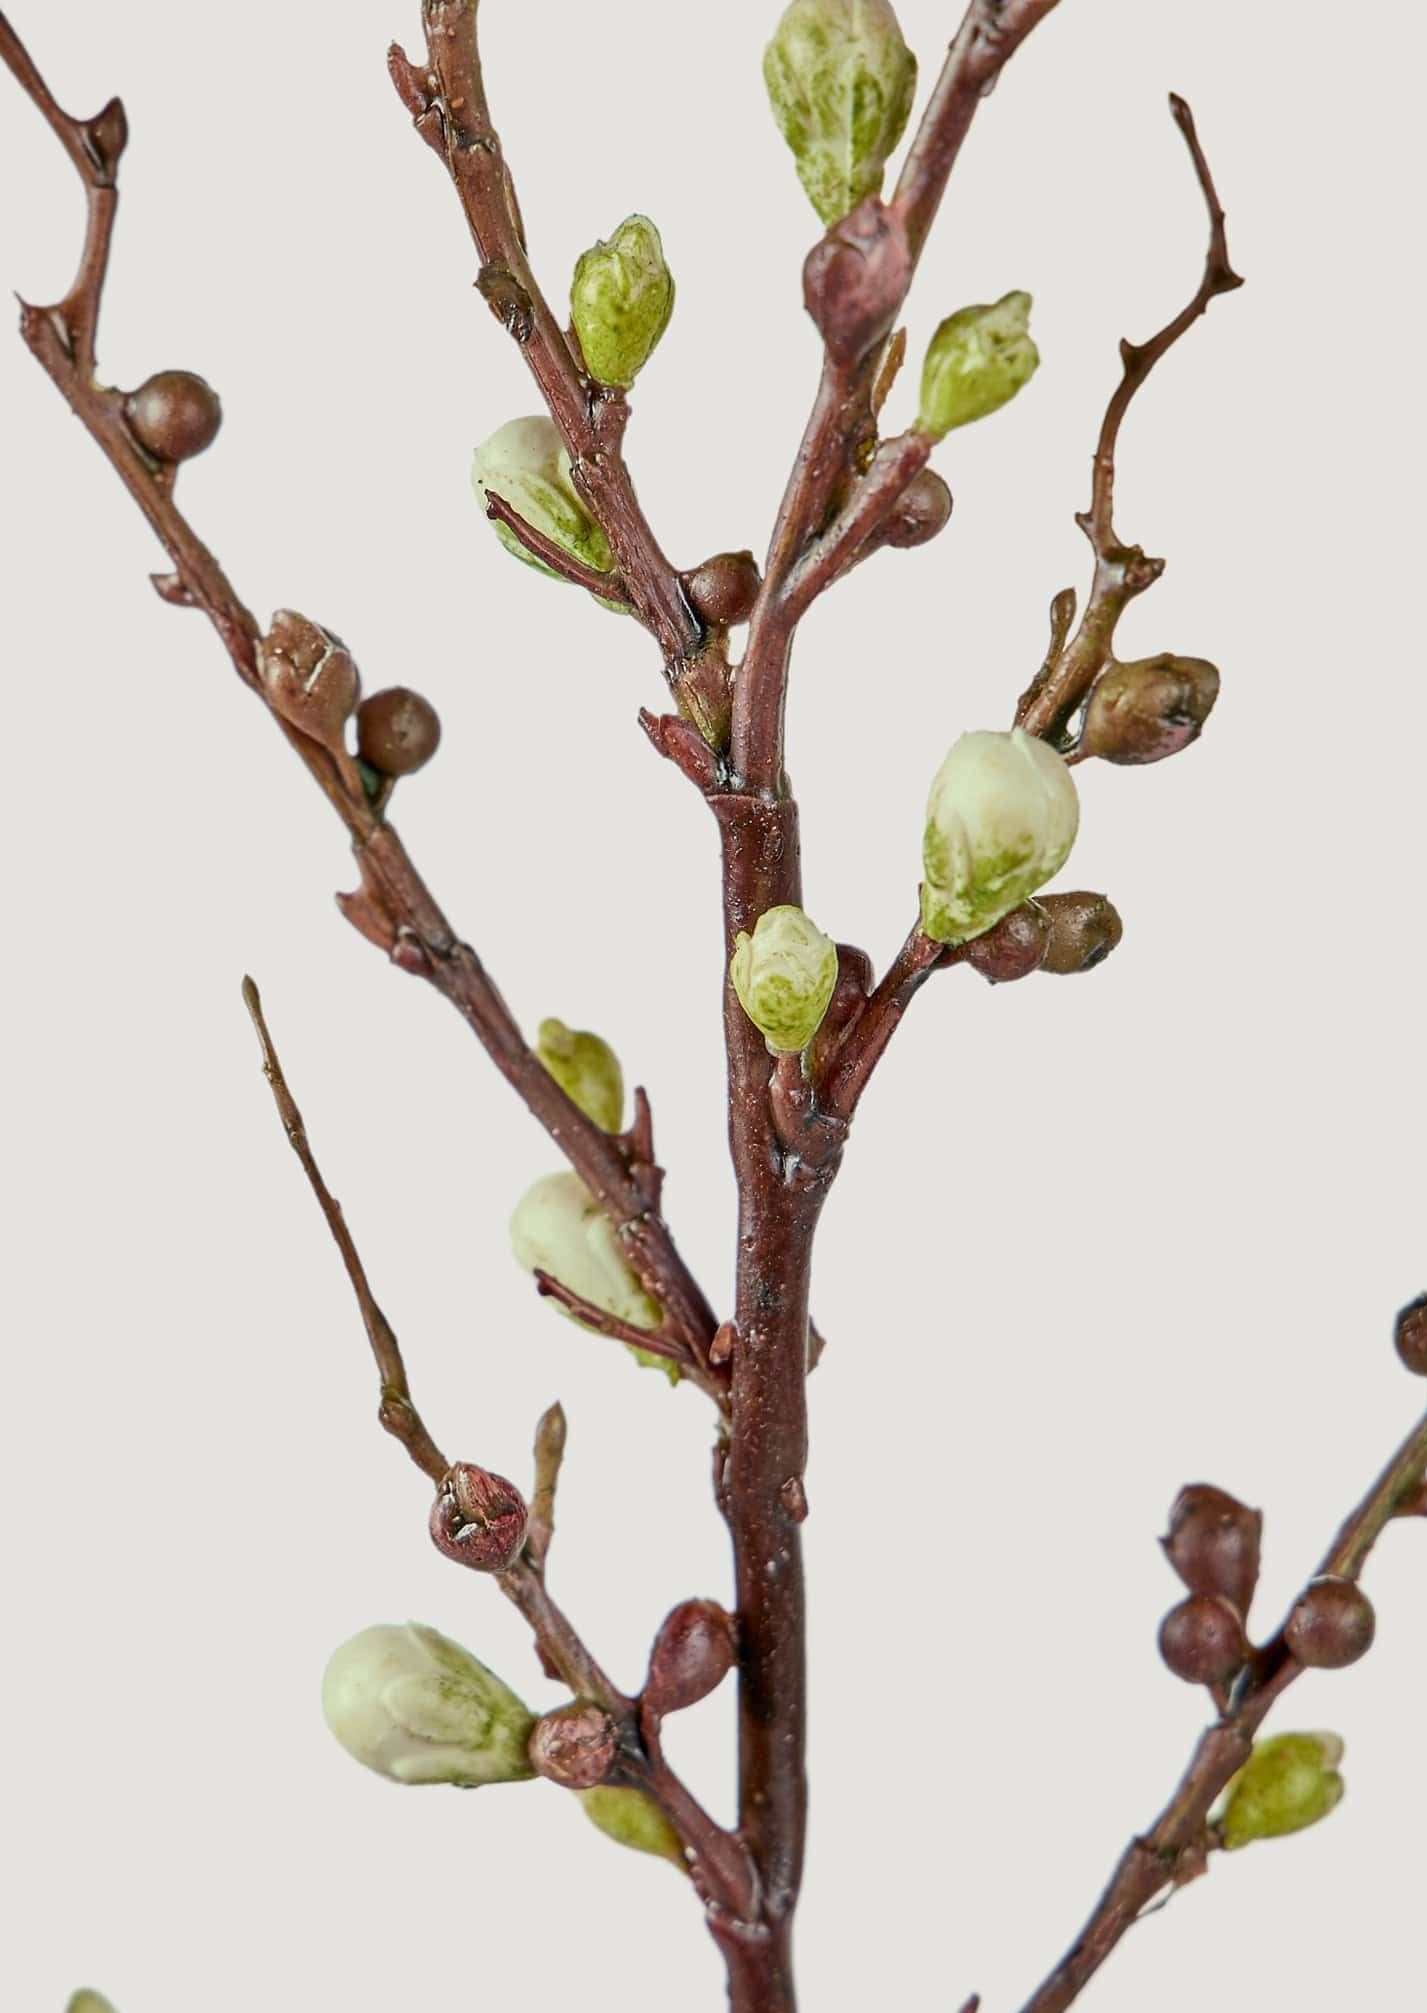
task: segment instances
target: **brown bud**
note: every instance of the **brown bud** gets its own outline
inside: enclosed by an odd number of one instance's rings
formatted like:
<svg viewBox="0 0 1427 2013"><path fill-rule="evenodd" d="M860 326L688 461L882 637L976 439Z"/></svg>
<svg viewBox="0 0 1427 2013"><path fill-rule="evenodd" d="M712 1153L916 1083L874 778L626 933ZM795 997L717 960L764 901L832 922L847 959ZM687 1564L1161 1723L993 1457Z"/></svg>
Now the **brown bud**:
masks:
<svg viewBox="0 0 1427 2013"><path fill-rule="evenodd" d="M1089 971L1105 960L1121 941L1123 926L1118 912L1105 896L1090 892L1078 891L1043 895L1038 899L1051 924L1050 941L1042 968L1054 974L1069 975Z"/></svg>
<svg viewBox="0 0 1427 2013"><path fill-rule="evenodd" d="M197 455L211 444L221 424L221 406L217 394L201 377L183 370L166 370L153 375L126 397L125 416L136 441L157 459L177 463Z"/></svg>
<svg viewBox="0 0 1427 2013"><path fill-rule="evenodd" d="M308 737L336 752L345 752L344 725L357 704L361 685L354 661L340 640L295 611L280 610L273 617L268 634L257 645L258 663L264 689L273 710Z"/></svg>
<svg viewBox="0 0 1427 2013"><path fill-rule="evenodd" d="M458 1463L445 1474L432 1509L429 1526L433 1542L445 1556L478 1572L502 1572L512 1565L521 1552L527 1528L527 1507L519 1491L506 1479L472 1464Z"/></svg>
<svg viewBox="0 0 1427 2013"><path fill-rule="evenodd" d="M913 548L930 541L944 528L952 513L953 497L948 485L936 471L925 467L903 491L880 536L880 543L898 548Z"/></svg>
<svg viewBox="0 0 1427 2013"><path fill-rule="evenodd" d="M761 585L761 575L752 551L718 553L682 577L693 609L702 620L717 627L730 627L745 621L751 612Z"/></svg>
<svg viewBox="0 0 1427 2013"><path fill-rule="evenodd" d="M358 751L363 761L384 776L394 777L408 775L421 768L434 755L441 737L440 719L425 697L402 686L377 691L362 701L357 713Z"/></svg>
<svg viewBox="0 0 1427 2013"><path fill-rule="evenodd" d="M675 1607L662 1624L653 1647L644 1693L645 1704L659 1716L692 1706L710 1694L730 1670L735 1660L734 1624L732 1618L718 1603L704 1599L690 1599Z"/></svg>
<svg viewBox="0 0 1427 2013"><path fill-rule="evenodd" d="M1248 1648L1243 1622L1233 1605L1217 1594L1194 1594L1167 1613L1158 1632L1161 1657L1174 1675L1189 1683L1209 1685L1225 1684L1245 1662Z"/></svg>
<svg viewBox="0 0 1427 2013"><path fill-rule="evenodd" d="M1169 1534L1162 1543L1172 1565L1191 1592L1222 1595L1246 1619L1259 1575L1262 1515L1211 1484L1186 1485L1171 1510Z"/></svg>
<svg viewBox="0 0 1427 2013"><path fill-rule="evenodd" d="M875 195L868 195L835 224L810 253L804 265L804 302L835 362L855 363L890 333L910 279L912 262L905 230L899 218Z"/></svg>
<svg viewBox="0 0 1427 2013"><path fill-rule="evenodd" d="M1298 1662L1308 1667L1343 1668L1359 1660L1371 1647L1375 1633L1375 1613L1369 1600L1352 1580L1327 1575L1311 1582L1299 1599L1285 1624L1284 1637L1287 1647Z"/></svg>
<svg viewBox="0 0 1427 2013"><path fill-rule="evenodd" d="M1039 968L1046 956L1051 934L1050 920L1041 905L1029 900L1002 918L993 928L971 942L967 948L966 961L992 984L1005 983L1025 977Z"/></svg>
<svg viewBox="0 0 1427 2013"><path fill-rule="evenodd" d="M1400 1310L1395 1323L1395 1341L1397 1350L1405 1366L1415 1374L1427 1376L1427 1293L1424 1293Z"/></svg>
<svg viewBox="0 0 1427 2013"><path fill-rule="evenodd" d="M545 1714L534 1727L528 1745L529 1760L538 1774L570 1790L582 1791L596 1787L607 1779L617 1751L617 1729L608 1714L597 1705L578 1702Z"/></svg>
<svg viewBox="0 0 1427 2013"><path fill-rule="evenodd" d="M1094 686L1086 707L1081 742L1084 752L1118 764L1147 764L1173 755L1197 739L1219 694L1220 676L1215 666L1205 660L1166 655L1114 665Z"/></svg>

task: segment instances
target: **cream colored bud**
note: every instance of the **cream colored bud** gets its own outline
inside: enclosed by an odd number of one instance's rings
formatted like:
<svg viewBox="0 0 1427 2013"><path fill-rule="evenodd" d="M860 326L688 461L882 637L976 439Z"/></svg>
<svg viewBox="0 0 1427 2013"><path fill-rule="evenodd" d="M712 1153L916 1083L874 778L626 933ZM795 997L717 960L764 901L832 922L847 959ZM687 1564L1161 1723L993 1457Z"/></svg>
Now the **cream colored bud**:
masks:
<svg viewBox="0 0 1427 2013"><path fill-rule="evenodd" d="M817 929L801 907L780 904L761 914L752 933L738 932L730 965L730 980L745 1013L777 1053L798 1053L808 1045L823 1020L837 982L838 962L836 944Z"/></svg>
<svg viewBox="0 0 1427 2013"><path fill-rule="evenodd" d="M605 536L573 485L570 457L552 420L542 414L511 420L474 450L472 484L483 508L490 493L508 503L524 520L584 564L600 572L612 571L616 563ZM533 555L506 524L492 520L497 537L517 557L554 578L553 570Z"/></svg>
<svg viewBox="0 0 1427 2013"><path fill-rule="evenodd" d="M341 1646L330 1658L323 1680L322 1707L328 1726L346 1751L371 1770L402 1784L448 1783L467 1787L529 1778L533 1773L526 1750L535 1719L518 1697L470 1653L429 1627L414 1624L370 1626Z"/></svg>
<svg viewBox="0 0 1427 2013"><path fill-rule="evenodd" d="M1028 330L1031 295L1020 291L1008 293L994 304L965 307L943 321L933 336L924 364L917 429L939 439L951 430L987 416L1009 401L1028 381L1039 365L1039 354Z"/></svg>
<svg viewBox="0 0 1427 2013"><path fill-rule="evenodd" d="M523 1196L510 1221L511 1246L517 1261L529 1271L542 1271L617 1320L652 1332L664 1319L659 1304L647 1294L626 1259L613 1225L578 1176L565 1170L539 1179ZM681 1374L676 1363L628 1344L631 1355L645 1367L659 1368L676 1384ZM574 1319L580 1318L567 1309L561 1309Z"/></svg>
<svg viewBox="0 0 1427 2013"><path fill-rule="evenodd" d="M605 1131L616 1134L622 1126L624 1095L622 1068L614 1051L601 1037L587 1030L571 1030L559 1019L544 1019L537 1032L536 1056L584 1114Z"/></svg>
<svg viewBox="0 0 1427 2013"><path fill-rule="evenodd" d="M903 134L915 91L917 66L889 0L791 0L764 55L764 78L775 120L794 157L800 181L824 224L831 226L866 196L880 192L885 164Z"/></svg>
<svg viewBox="0 0 1427 2013"><path fill-rule="evenodd" d="M638 1790L616 1787L600 1786L578 1793L585 1813L595 1826L616 1842L631 1849L667 1859L687 1873L688 1864L683 1846L671 1823L653 1800Z"/></svg>
<svg viewBox="0 0 1427 2013"><path fill-rule="evenodd" d="M1075 784L1062 758L1046 743L1017 728L1009 732L981 731L964 734L953 746L931 786L924 838L923 931L935 940L955 945L982 935L1059 871L1071 851L1078 825L1079 807Z"/></svg>
<svg viewBox="0 0 1427 2013"><path fill-rule="evenodd" d="M637 214L626 218L608 241L599 241L578 258L571 286L572 321L587 368L599 383L628 389L651 356L671 318L675 290L658 231L649 218Z"/></svg>
<svg viewBox="0 0 1427 2013"><path fill-rule="evenodd" d="M1226 1849L1237 1849L1257 1840L1289 1835L1325 1818L1343 1797L1345 1784L1337 1770L1345 1749L1341 1738L1331 1733L1284 1734L1256 1743L1249 1760L1230 1783L1218 1822Z"/></svg>

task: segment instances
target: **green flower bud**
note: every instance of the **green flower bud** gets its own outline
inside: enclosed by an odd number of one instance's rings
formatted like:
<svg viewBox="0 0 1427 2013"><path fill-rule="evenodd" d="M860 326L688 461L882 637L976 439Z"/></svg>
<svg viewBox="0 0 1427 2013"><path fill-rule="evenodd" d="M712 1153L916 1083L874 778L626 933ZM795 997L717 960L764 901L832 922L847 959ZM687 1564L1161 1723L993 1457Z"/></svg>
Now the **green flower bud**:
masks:
<svg viewBox="0 0 1427 2013"><path fill-rule="evenodd" d="M509 504L521 517L583 563L602 573L613 570L616 562L606 539L572 484L570 457L552 420L542 414L511 420L474 450L472 484L482 508L491 492ZM553 577L559 577L524 546L508 525L491 519L499 541L524 562Z"/></svg>
<svg viewBox="0 0 1427 2013"><path fill-rule="evenodd" d="M624 1097L622 1070L617 1055L601 1037L589 1031L571 1030L558 1019L544 1019L537 1032L536 1056L581 1111L605 1132L616 1133L621 1129Z"/></svg>
<svg viewBox="0 0 1427 2013"><path fill-rule="evenodd" d="M744 1011L776 1053L798 1053L808 1045L824 1018L838 978L837 946L817 929L805 912L795 905L778 905L761 914L752 933L738 932L730 965L731 983Z"/></svg>
<svg viewBox="0 0 1427 2013"><path fill-rule="evenodd" d="M672 315L675 288L655 225L646 217L635 214L621 223L609 241L599 241L578 258L571 286L572 321L588 370L598 382L628 390L654 351Z"/></svg>
<svg viewBox="0 0 1427 2013"><path fill-rule="evenodd" d="M1009 732L983 731L962 734L938 771L929 795L924 842L925 879L921 892L922 930L934 940L956 945L982 935L1034 893L1061 868L1072 849L1080 810L1075 784L1062 758L1045 742L1017 728Z"/></svg>
<svg viewBox="0 0 1427 2013"><path fill-rule="evenodd" d="M66 2013L116 2013L110 2001L102 1995L90 1989L84 1988L75 1992L68 2003Z"/></svg>
<svg viewBox="0 0 1427 2013"><path fill-rule="evenodd" d="M534 1773L525 1750L536 1718L512 1692L471 1654L430 1627L414 1624L370 1626L341 1646L330 1659L323 1679L322 1704L327 1724L346 1751L368 1768L402 1784L450 1783L464 1787L527 1779Z"/></svg>
<svg viewBox="0 0 1427 2013"><path fill-rule="evenodd" d="M596 1827L616 1842L634 1850L668 1859L686 1873L689 1868L685 1853L677 1833L658 1805L641 1791L624 1788L600 1786L578 1793L585 1814Z"/></svg>
<svg viewBox="0 0 1427 2013"><path fill-rule="evenodd" d="M989 415L1010 400L1029 380L1039 365L1039 353L1028 331L1031 295L1017 291L1006 294L996 304L967 306L941 322L934 334L924 363L917 430L939 439L949 431Z"/></svg>
<svg viewBox="0 0 1427 2013"><path fill-rule="evenodd" d="M541 1178L524 1195L511 1218L510 1237L515 1258L526 1270L544 1272L612 1317L639 1328L654 1330L662 1324L662 1308L645 1291L627 1261L613 1225L578 1176L569 1170ZM640 1366L660 1369L676 1384L681 1376L677 1363L627 1344ZM562 1308L570 1319L579 1317Z"/></svg>
<svg viewBox="0 0 1427 2013"><path fill-rule="evenodd" d="M764 55L764 77L775 121L793 153L800 181L824 224L830 227L866 196L880 192L885 164L904 132L915 90L917 67L889 0L791 0Z"/></svg>
<svg viewBox="0 0 1427 2013"><path fill-rule="evenodd" d="M1226 1849L1237 1849L1256 1840L1287 1835L1312 1825L1328 1815L1344 1795L1344 1784L1336 1769L1344 1750L1342 1739L1330 1733L1285 1734L1255 1744L1249 1760L1229 1784L1218 1822Z"/></svg>

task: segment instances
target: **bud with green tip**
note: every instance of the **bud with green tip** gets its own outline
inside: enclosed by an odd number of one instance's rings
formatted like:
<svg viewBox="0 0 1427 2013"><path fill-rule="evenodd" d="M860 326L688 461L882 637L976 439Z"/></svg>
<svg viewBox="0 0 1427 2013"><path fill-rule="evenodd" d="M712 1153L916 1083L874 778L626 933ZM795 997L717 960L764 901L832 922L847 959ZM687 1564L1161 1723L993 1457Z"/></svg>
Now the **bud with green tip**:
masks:
<svg viewBox="0 0 1427 2013"><path fill-rule="evenodd" d="M687 1873L688 1864L684 1849L676 1831L657 1804L640 1790L601 1786L580 1793L580 1801L586 1815L596 1827L616 1842L631 1849L667 1859Z"/></svg>
<svg viewBox="0 0 1427 2013"><path fill-rule="evenodd" d="M518 1262L531 1272L543 1272L620 1322L652 1331L660 1326L663 1316L659 1304L647 1294L627 1261L613 1225L578 1176L568 1170L539 1179L523 1196L510 1221L511 1246ZM661 1369L674 1384L681 1379L677 1363L627 1344L641 1366ZM562 1309L572 1320L580 1318L570 1310Z"/></svg>
<svg viewBox="0 0 1427 2013"><path fill-rule="evenodd" d="M922 930L935 941L956 944L980 937L1057 873L1071 851L1078 825L1079 807L1075 784L1062 758L1046 743L1017 728L1009 732L981 731L964 734L953 746L931 786L924 838L925 880L921 890Z"/></svg>
<svg viewBox="0 0 1427 2013"><path fill-rule="evenodd" d="M794 155L800 181L824 224L831 226L865 196L880 192L885 164L903 134L914 95L918 67L889 0L791 0L764 55L764 78L776 124Z"/></svg>
<svg viewBox="0 0 1427 2013"><path fill-rule="evenodd" d="M448 1783L466 1787L531 1778L527 1744L536 1720L519 1698L471 1654L430 1627L413 1624L371 1626L342 1645L330 1659L323 1679L322 1706L329 1728L349 1754L375 1772L402 1784Z"/></svg>
<svg viewBox="0 0 1427 2013"><path fill-rule="evenodd" d="M648 218L637 214L624 219L609 241L599 241L578 258L571 286L572 321L590 375L603 384L628 390L651 356L669 322L674 302L674 284L656 227Z"/></svg>
<svg viewBox="0 0 1427 2013"><path fill-rule="evenodd" d="M1039 353L1027 330L1032 296L1016 290L993 304L965 307L942 322L934 334L924 363L917 430L939 439L951 430L985 417L1007 403L1031 378L1039 364Z"/></svg>
<svg viewBox="0 0 1427 2013"><path fill-rule="evenodd" d="M738 932L730 965L731 983L745 1013L776 1053L796 1054L808 1045L823 1020L838 980L837 945L817 929L805 912L795 905L777 905L760 915L752 933Z"/></svg>
<svg viewBox="0 0 1427 2013"><path fill-rule="evenodd" d="M622 1068L614 1051L601 1037L587 1030L572 1030L557 1018L543 1020L537 1032L536 1053L541 1063L581 1111L605 1132L616 1133L621 1129L624 1098Z"/></svg>
<svg viewBox="0 0 1427 2013"><path fill-rule="evenodd" d="M1328 1815L1344 1795L1343 1777L1336 1771L1344 1750L1342 1739L1330 1733L1285 1734L1255 1744L1250 1759L1229 1784L1218 1825L1226 1849L1237 1849L1257 1840L1285 1836L1312 1825Z"/></svg>
<svg viewBox="0 0 1427 2013"><path fill-rule="evenodd" d="M598 572L612 572L616 563L606 538L573 485L570 457L552 420L542 414L511 420L474 450L472 483L483 508L490 494L499 497L531 525L580 562ZM530 552L510 527L498 520L491 520L500 542L521 560L558 579L552 569Z"/></svg>

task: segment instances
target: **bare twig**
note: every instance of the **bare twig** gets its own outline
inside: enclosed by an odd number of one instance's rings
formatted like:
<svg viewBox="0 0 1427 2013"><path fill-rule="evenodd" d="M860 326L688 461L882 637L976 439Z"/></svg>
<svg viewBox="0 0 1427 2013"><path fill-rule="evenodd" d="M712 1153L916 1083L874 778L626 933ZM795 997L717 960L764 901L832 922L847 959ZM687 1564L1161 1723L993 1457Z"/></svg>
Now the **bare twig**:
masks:
<svg viewBox="0 0 1427 2013"><path fill-rule="evenodd" d="M726 1394L716 1379L708 1375L702 1365L676 1335L664 1329L645 1329L610 1313L547 1272L537 1268L534 1274L539 1294L554 1300L586 1328L673 1364L722 1403L726 1403Z"/></svg>
<svg viewBox="0 0 1427 2013"><path fill-rule="evenodd" d="M826 1108L849 1121L871 1077L913 999L936 970L962 960L966 947L951 948L926 936L919 926L914 927L828 1062L822 1096Z"/></svg>
<svg viewBox="0 0 1427 2013"><path fill-rule="evenodd" d="M784 618L795 622L824 590L846 574L871 549L875 534L910 483L929 460L934 443L930 436L912 431L880 445L865 474L856 484L844 508L822 537L812 544L788 577L782 603Z"/></svg>
<svg viewBox="0 0 1427 2013"><path fill-rule="evenodd" d="M557 1401L547 1409L537 1424L534 1445L534 1486L531 1498L525 1553L537 1571L543 1573L554 1533L557 1490L566 1446L567 1424L563 1408Z"/></svg>
<svg viewBox="0 0 1427 2013"><path fill-rule="evenodd" d="M503 498L493 492L486 494L486 513L489 518L508 527L532 556L568 583L581 587L598 598L629 605L630 598L617 571L602 572L579 561L562 546L527 521Z"/></svg>

